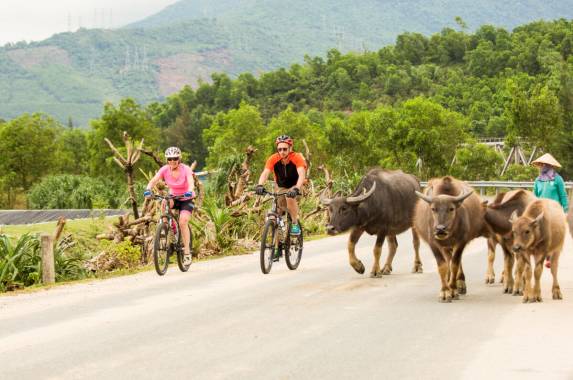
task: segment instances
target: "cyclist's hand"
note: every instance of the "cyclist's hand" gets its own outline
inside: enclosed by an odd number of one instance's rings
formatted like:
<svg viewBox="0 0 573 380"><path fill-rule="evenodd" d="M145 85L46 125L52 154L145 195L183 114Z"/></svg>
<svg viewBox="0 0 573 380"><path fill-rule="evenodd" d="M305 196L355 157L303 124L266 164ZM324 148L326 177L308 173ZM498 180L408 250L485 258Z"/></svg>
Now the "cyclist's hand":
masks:
<svg viewBox="0 0 573 380"><path fill-rule="evenodd" d="M186 198L193 198L195 195L193 191L189 191L187 192L186 192L182 195Z"/></svg>
<svg viewBox="0 0 573 380"><path fill-rule="evenodd" d="M264 195L265 191L264 186L262 185L257 185L255 188L255 193L258 195Z"/></svg>
<svg viewBox="0 0 573 380"><path fill-rule="evenodd" d="M146 189L143 194L145 198L147 198L151 196L152 194L151 190L147 189Z"/></svg>
<svg viewBox="0 0 573 380"><path fill-rule="evenodd" d="M294 187L288 191L286 195L286 196L290 198L294 198L299 195L300 195L300 190L296 187Z"/></svg>

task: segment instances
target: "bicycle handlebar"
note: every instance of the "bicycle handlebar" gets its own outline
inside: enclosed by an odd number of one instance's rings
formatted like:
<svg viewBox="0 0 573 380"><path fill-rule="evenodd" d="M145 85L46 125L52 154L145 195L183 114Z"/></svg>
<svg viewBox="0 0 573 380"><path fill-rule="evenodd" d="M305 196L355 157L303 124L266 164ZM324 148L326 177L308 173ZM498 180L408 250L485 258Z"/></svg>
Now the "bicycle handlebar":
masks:
<svg viewBox="0 0 573 380"><path fill-rule="evenodd" d="M176 196L171 194L165 195L155 194L153 194L149 197L156 200L176 200L183 199L187 198L182 195L178 195ZM192 200L194 198L189 198L189 200Z"/></svg>
<svg viewBox="0 0 573 380"><path fill-rule="evenodd" d="M272 196L275 197L286 195L289 192L279 192L281 193L270 192L265 189L264 192L264 194L267 194Z"/></svg>

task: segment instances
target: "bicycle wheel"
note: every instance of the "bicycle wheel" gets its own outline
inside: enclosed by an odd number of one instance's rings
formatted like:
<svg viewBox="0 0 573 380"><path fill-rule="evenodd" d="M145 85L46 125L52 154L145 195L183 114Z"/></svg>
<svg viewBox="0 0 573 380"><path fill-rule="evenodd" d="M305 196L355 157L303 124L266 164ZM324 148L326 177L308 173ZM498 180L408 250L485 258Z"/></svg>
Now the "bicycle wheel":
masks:
<svg viewBox="0 0 573 380"><path fill-rule="evenodd" d="M171 231L170 227L166 223L160 222L156 228L156 232L154 244L153 255L154 264L156 271L159 275L163 275L166 273L169 262L169 257L171 253L170 231Z"/></svg>
<svg viewBox="0 0 573 380"><path fill-rule="evenodd" d="M271 269L273 261L273 257L276 247L275 241L276 233L276 225L273 220L267 220L265 224L261 238L260 259L260 264L263 274L268 274Z"/></svg>
<svg viewBox="0 0 573 380"><path fill-rule="evenodd" d="M285 243L285 259L287 266L290 270L296 270L300 263L302 255L303 249L303 233L302 226L299 221L301 231L300 235L294 236L290 234L290 219L289 217L288 236Z"/></svg>
<svg viewBox="0 0 573 380"><path fill-rule="evenodd" d="M178 243L177 262L178 266L181 271L184 272L188 271L189 267L190 267L191 263L190 263L186 265L184 263L184 253L182 237L181 235L179 245ZM188 224L187 227L189 229L190 239L189 243L190 249L190 253L192 256L192 247L193 239L191 227Z"/></svg>

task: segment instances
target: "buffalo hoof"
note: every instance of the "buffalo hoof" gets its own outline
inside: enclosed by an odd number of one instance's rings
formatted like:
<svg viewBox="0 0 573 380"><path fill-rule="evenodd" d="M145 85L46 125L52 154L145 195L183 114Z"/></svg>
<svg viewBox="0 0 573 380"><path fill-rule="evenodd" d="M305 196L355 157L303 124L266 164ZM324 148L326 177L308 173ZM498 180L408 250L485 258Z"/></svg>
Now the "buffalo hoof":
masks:
<svg viewBox="0 0 573 380"><path fill-rule="evenodd" d="M511 294L513 293L514 285L512 284L506 284L508 285L504 285L504 293L507 294Z"/></svg>
<svg viewBox="0 0 573 380"><path fill-rule="evenodd" d="M542 301L541 297L532 296L524 295L522 300L524 304L525 303L531 303L542 302Z"/></svg>
<svg viewBox="0 0 573 380"><path fill-rule="evenodd" d="M383 276L383 272L379 271L377 272L371 272L370 275L371 278L382 278Z"/></svg>
<svg viewBox="0 0 573 380"><path fill-rule="evenodd" d="M415 263L413 269L412 268L412 273L423 273L423 270L422 263Z"/></svg>
<svg viewBox="0 0 573 380"><path fill-rule="evenodd" d="M365 268L362 262L360 261L356 262L358 263L351 264L355 271L361 274L364 274L365 270Z"/></svg>
<svg viewBox="0 0 573 380"><path fill-rule="evenodd" d="M439 297L439 301L443 303L448 303L452 302L452 298L451 293L450 291L441 291Z"/></svg>
<svg viewBox="0 0 573 380"><path fill-rule="evenodd" d="M513 292L513 296L519 296L523 295L523 291L519 289L514 289Z"/></svg>
<svg viewBox="0 0 573 380"><path fill-rule="evenodd" d="M485 284L494 284L495 282L495 275L493 274L489 275L486 275L485 280Z"/></svg>
<svg viewBox="0 0 573 380"><path fill-rule="evenodd" d="M392 267L389 265L385 265L382 270L382 274L385 275L390 275L392 271Z"/></svg>
<svg viewBox="0 0 573 380"><path fill-rule="evenodd" d="M457 290L459 293L460 294L466 294L467 292L467 288L465 282L466 281L458 280L456 284L457 286Z"/></svg>

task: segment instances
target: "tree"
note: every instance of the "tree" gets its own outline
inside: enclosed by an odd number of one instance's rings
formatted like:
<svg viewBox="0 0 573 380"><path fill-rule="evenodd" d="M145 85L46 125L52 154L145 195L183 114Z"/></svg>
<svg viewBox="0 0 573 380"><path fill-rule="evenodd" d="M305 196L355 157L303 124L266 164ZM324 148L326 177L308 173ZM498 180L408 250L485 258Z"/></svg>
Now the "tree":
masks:
<svg viewBox="0 0 573 380"><path fill-rule="evenodd" d="M132 99L126 98L121 101L118 107L108 102L104 107L104 112L100 119L93 120L91 124L91 131L88 136L88 143L90 154L90 171L92 175L99 176L103 174L116 173L116 178L121 178L121 173L117 171L115 165L111 161L111 153L104 139L108 138L114 145L119 146L123 145L122 137L125 130L133 139L137 141L143 138L147 147L153 149L157 148L159 140L159 129L151 122L151 115L146 112L141 106ZM143 167L151 169L155 165L147 164Z"/></svg>
<svg viewBox="0 0 573 380"><path fill-rule="evenodd" d="M54 171L56 173L76 174L77 175L89 173L89 151L88 147L87 134L84 130L69 127L61 131L56 140L55 164Z"/></svg>
<svg viewBox="0 0 573 380"><path fill-rule="evenodd" d="M250 145L257 146L259 141L265 132L263 122L260 113L256 107L242 102L238 109L223 113L217 114L211 126L203 131L203 138L208 149L207 164L210 168L215 168L225 159L231 156L235 156L243 152Z"/></svg>
<svg viewBox="0 0 573 380"><path fill-rule="evenodd" d="M424 178L431 176L444 175L448 173L450 163L458 146L465 141L468 124L467 120L463 115L448 110L426 98L419 97L407 101L398 108L398 118L396 122L388 131L389 143L395 145L396 155L394 164L410 172L416 171L416 161L412 162L413 157L420 159L423 165L418 172Z"/></svg>
<svg viewBox="0 0 573 380"><path fill-rule="evenodd" d="M451 174L456 177L466 180L487 180L496 179L503 164L503 158L494 150L483 144L469 144L471 145L460 147L456 152L456 159L451 169Z"/></svg>
<svg viewBox="0 0 573 380"><path fill-rule="evenodd" d="M45 175L54 171L57 147L56 140L61 127L55 120L46 115L40 114L25 114L0 126L0 171L2 177L10 179L3 184L9 188L21 188L26 190Z"/></svg>
<svg viewBox="0 0 573 380"><path fill-rule="evenodd" d="M529 92L515 85L512 88L513 100L511 106L512 119L513 130L517 135L528 139L541 149L548 150L555 144L563 127L562 122L562 112L558 97L545 85L535 85Z"/></svg>

